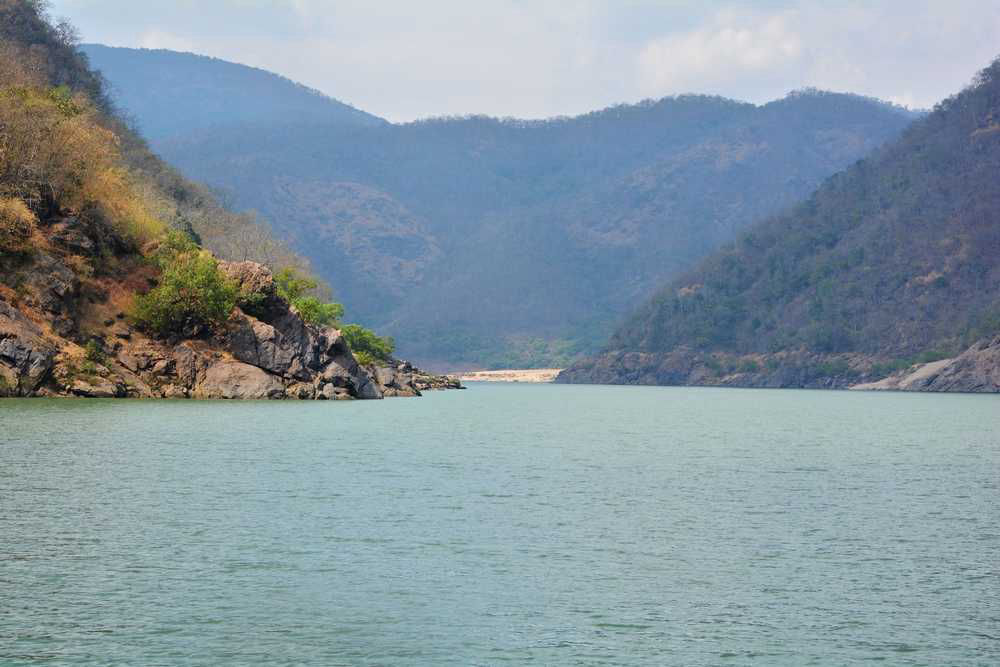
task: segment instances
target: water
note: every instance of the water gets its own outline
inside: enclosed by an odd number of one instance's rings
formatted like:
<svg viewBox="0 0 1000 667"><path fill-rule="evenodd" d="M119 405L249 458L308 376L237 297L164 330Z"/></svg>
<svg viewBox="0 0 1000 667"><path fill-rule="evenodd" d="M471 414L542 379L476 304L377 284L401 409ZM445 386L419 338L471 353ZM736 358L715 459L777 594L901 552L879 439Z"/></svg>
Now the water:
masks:
<svg viewBox="0 0 1000 667"><path fill-rule="evenodd" d="M210 665L853 665L1000 665L1000 397L710 389L476 385L468 391L430 394L424 398L350 403L241 403L0 400L0 665L59 664Z"/></svg>

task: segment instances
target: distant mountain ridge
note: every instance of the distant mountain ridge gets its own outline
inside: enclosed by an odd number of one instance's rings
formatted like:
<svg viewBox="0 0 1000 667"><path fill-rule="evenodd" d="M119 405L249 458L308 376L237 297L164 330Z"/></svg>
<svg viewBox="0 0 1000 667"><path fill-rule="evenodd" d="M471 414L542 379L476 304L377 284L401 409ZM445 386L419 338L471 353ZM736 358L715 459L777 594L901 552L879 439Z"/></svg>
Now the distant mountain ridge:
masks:
<svg viewBox="0 0 1000 667"><path fill-rule="evenodd" d="M978 75L972 86L938 105L930 115L914 123L902 136L846 170L828 178L814 194L792 210L753 226L734 244L718 252L656 294L620 327L600 356L578 363L562 374L561 381L657 384L724 384L748 386L839 387L861 384L875 388L1000 391L1000 260L1000 58Z"/></svg>
<svg viewBox="0 0 1000 667"><path fill-rule="evenodd" d="M195 125L152 142L159 152L190 175L232 193L237 206L257 209L314 264L364 322L394 335L401 351L420 361L453 366L561 366L584 352L596 351L628 309L756 220L791 206L829 176L896 136L918 115L876 100L850 95L805 91L762 106L714 97L690 95L615 107L572 118L526 121L473 117L434 119L405 124L324 121L311 116L292 123L285 117L249 121L238 117L210 129ZM119 90L141 99L156 83L148 55L123 53L105 62L92 52L94 62ZM143 122L144 111L121 96L118 101Z"/></svg>
<svg viewBox="0 0 1000 667"><path fill-rule="evenodd" d="M279 123L330 122L361 126L382 124L386 121L271 72L206 56L160 49L134 49L84 43L80 48L95 69L115 72L112 93L119 105L136 119L144 136L153 143L175 135L238 123ZM142 66L134 66L138 59Z"/></svg>

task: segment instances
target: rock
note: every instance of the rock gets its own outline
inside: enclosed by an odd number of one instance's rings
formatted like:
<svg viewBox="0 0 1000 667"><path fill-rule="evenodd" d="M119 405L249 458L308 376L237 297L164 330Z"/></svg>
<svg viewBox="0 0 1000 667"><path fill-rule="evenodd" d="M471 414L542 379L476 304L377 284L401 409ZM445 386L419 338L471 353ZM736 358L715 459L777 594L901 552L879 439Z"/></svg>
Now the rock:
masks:
<svg viewBox="0 0 1000 667"><path fill-rule="evenodd" d="M75 328L76 299L79 295L80 283L75 274L63 263L50 254L39 250L33 255L34 263L26 283L36 295L41 308L53 316L52 329L61 336L68 336Z"/></svg>
<svg viewBox="0 0 1000 667"><path fill-rule="evenodd" d="M260 294L266 297L276 296L277 290L272 273L269 268L259 263L247 261L241 262L235 262L219 261L219 268L227 278L235 282L244 294Z"/></svg>
<svg viewBox="0 0 1000 667"><path fill-rule="evenodd" d="M301 400L311 400L318 397L316 387L311 384L305 383L295 383L286 388L286 396L289 398Z"/></svg>
<svg viewBox="0 0 1000 667"><path fill-rule="evenodd" d="M980 340L940 370L935 377L929 379L921 389L925 391L992 393L1000 392L1000 335L990 340Z"/></svg>
<svg viewBox="0 0 1000 667"><path fill-rule="evenodd" d="M246 363L262 368L272 373L300 380L309 380L311 375L306 364L314 363L313 341L307 327L299 320L293 323L283 319L284 329L280 330L274 326L250 316L243 316L230 323L228 334L225 340L226 347L235 358Z"/></svg>
<svg viewBox="0 0 1000 667"><path fill-rule="evenodd" d="M170 384L169 384L162 387L160 391L162 397L169 399L185 399L189 398L189 394L186 388Z"/></svg>
<svg viewBox="0 0 1000 667"><path fill-rule="evenodd" d="M69 388L69 392L77 396L95 398L112 398L123 397L127 394L124 385L118 383L111 380L98 377L90 377L90 378L74 380Z"/></svg>
<svg viewBox="0 0 1000 667"><path fill-rule="evenodd" d="M990 340L980 340L957 357L927 363L905 370L879 381L854 385L851 389L943 392L1000 393L1000 335Z"/></svg>
<svg viewBox="0 0 1000 667"><path fill-rule="evenodd" d="M95 251L95 242L83 231L78 218L72 217L56 223L51 226L51 237L52 242L76 254L83 255L93 255Z"/></svg>
<svg viewBox="0 0 1000 667"><path fill-rule="evenodd" d="M46 341L40 328L15 308L4 301L0 301L0 375L3 379L0 389L5 394L19 396L31 395L47 378L53 367L57 349Z"/></svg>
<svg viewBox="0 0 1000 667"><path fill-rule="evenodd" d="M257 367L237 361L222 360L217 362L206 370L204 379L197 385L192 395L197 398L248 399L283 398L285 394L284 386L278 378Z"/></svg>

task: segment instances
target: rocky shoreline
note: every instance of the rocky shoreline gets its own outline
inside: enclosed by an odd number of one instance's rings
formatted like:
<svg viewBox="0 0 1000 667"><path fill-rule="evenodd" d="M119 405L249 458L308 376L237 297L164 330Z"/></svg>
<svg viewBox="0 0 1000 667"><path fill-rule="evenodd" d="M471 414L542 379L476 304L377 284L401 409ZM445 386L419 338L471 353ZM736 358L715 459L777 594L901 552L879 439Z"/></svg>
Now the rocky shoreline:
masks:
<svg viewBox="0 0 1000 667"><path fill-rule="evenodd" d="M193 331L183 339L157 340L130 325L126 314L131 292L128 285L142 279L142 264L111 229L68 216L45 227L45 242L26 258L0 258L0 397L54 396L112 398L285 399L322 400L371 399L399 396L419 396L425 390L462 388L457 378L426 373L401 360L390 360L384 365L360 366L338 329L310 326L277 292L271 271L258 263L220 263L220 269L243 289L260 295L252 316L236 307L226 323L212 331ZM119 275L99 275L89 264L88 258L117 256L126 267Z"/></svg>
<svg viewBox="0 0 1000 667"><path fill-rule="evenodd" d="M907 364L895 370L887 370L884 360L861 354L818 354L803 350L770 354L740 355L713 353L682 347L665 354L613 351L577 363L560 373L555 382L569 384L608 384L682 386L709 386L759 388L795 388L990 393L1000 393L1000 335L991 339L980 340L955 357L928 362Z"/></svg>

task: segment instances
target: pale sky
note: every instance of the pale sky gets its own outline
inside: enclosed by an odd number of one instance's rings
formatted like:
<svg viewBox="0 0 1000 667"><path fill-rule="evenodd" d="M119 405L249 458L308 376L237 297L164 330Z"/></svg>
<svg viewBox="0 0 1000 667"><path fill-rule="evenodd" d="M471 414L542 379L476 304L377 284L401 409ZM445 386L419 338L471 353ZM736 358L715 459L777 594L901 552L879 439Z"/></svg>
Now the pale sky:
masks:
<svg viewBox="0 0 1000 667"><path fill-rule="evenodd" d="M768 0L724 2L686 0L192 0L52 0L52 15L72 20L84 41L120 46L174 49L208 55L277 72L364 110L397 122L430 116L476 113L531 118L578 114L613 104L682 93L711 93L753 102L769 101L797 88L812 87L870 95L912 107L927 108L968 84L975 73L1000 54L1000 0Z"/></svg>

